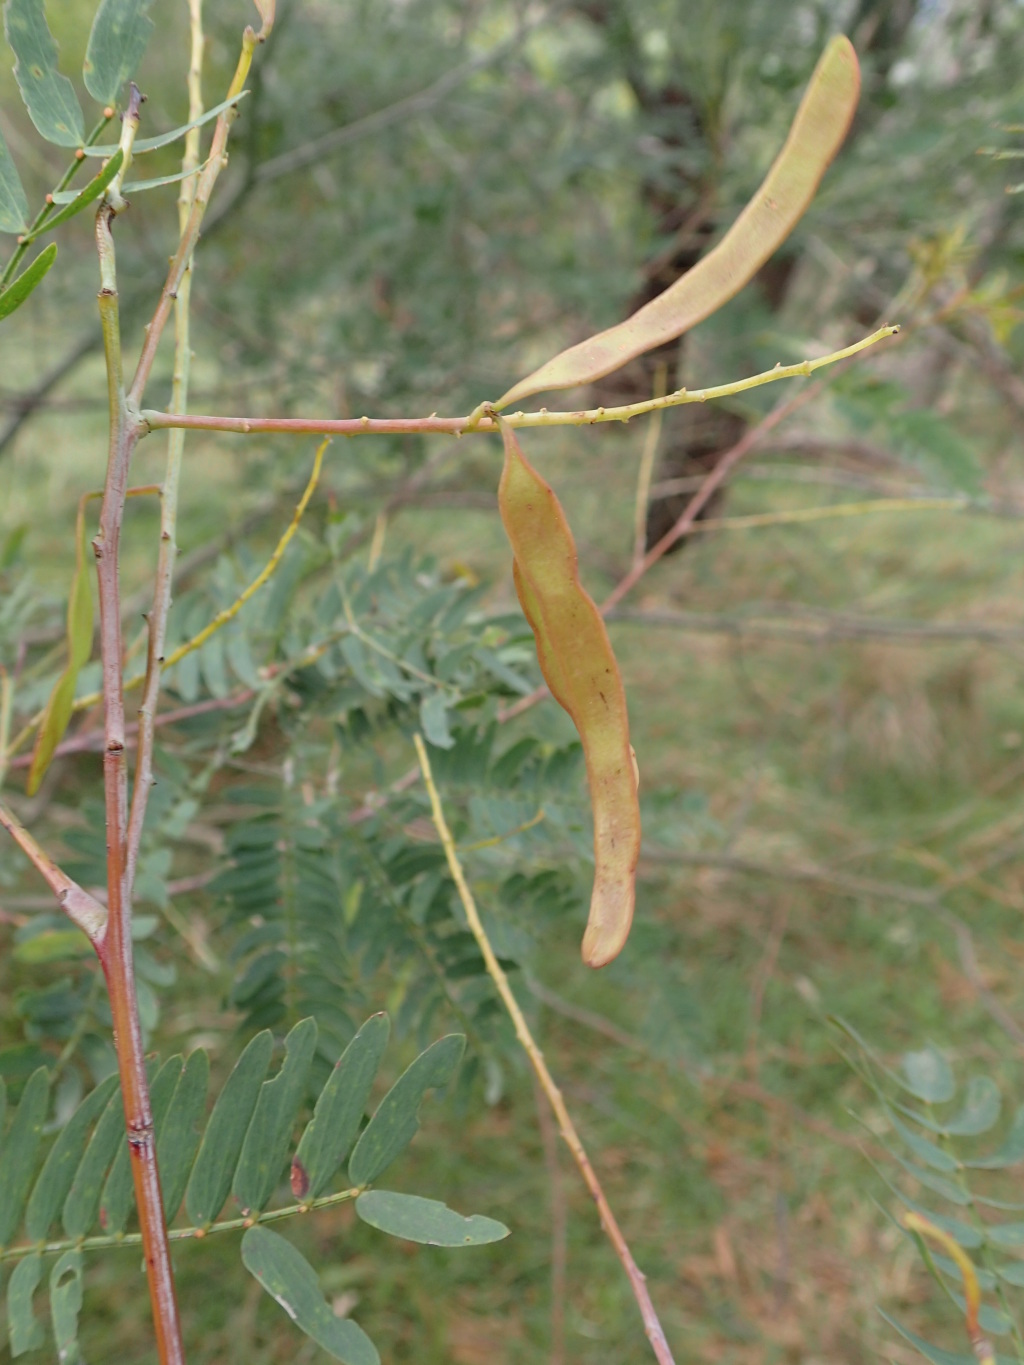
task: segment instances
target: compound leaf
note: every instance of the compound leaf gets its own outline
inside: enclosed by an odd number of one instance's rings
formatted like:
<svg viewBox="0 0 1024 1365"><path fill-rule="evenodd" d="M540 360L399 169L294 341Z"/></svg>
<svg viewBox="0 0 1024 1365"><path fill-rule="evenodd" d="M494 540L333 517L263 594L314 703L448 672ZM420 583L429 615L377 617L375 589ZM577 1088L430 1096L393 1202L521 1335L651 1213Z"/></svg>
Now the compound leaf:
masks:
<svg viewBox="0 0 1024 1365"><path fill-rule="evenodd" d="M292 1164L292 1189L298 1199L313 1199L322 1193L348 1153L357 1135L373 1082L390 1033L390 1024L386 1014L380 1013L373 1016L361 1027L334 1068L317 1102L314 1114L303 1134Z"/></svg>
<svg viewBox="0 0 1024 1365"><path fill-rule="evenodd" d="M372 1189L360 1195L356 1201L356 1212L364 1222L391 1235L426 1245L453 1247L481 1245L501 1240L509 1235L509 1229L500 1222L482 1215L462 1216L439 1201L406 1194Z"/></svg>
<svg viewBox="0 0 1024 1365"><path fill-rule="evenodd" d="M81 1365L81 1355L77 1345L78 1319L83 1299L82 1268L82 1252L76 1248L65 1252L58 1260L51 1271L49 1284L52 1321L60 1365Z"/></svg>
<svg viewBox="0 0 1024 1365"><path fill-rule="evenodd" d="M45 1340L45 1335L42 1325L34 1316L32 1301L42 1273L42 1257L37 1253L31 1253L19 1262L15 1267L8 1285L7 1304L11 1354L15 1358L28 1351L43 1347Z"/></svg>
<svg viewBox="0 0 1024 1365"><path fill-rule="evenodd" d="M44 221L27 239L31 241L54 228L60 226L74 216L100 196L120 170L124 158L122 149L118 148L112 157L88 183L64 201L61 192L53 196L54 203L64 203L59 211Z"/></svg>
<svg viewBox="0 0 1024 1365"><path fill-rule="evenodd" d="M427 1090L447 1084L457 1069L465 1047L465 1035L450 1034L437 1041L412 1063L385 1096L357 1143L349 1163L349 1177L354 1185L364 1185L374 1180L406 1147L418 1131L418 1110Z"/></svg>
<svg viewBox="0 0 1024 1365"><path fill-rule="evenodd" d="M21 274L16 277L0 294L0 321L9 316L20 307L40 283L54 263L57 253L57 243L50 243Z"/></svg>
<svg viewBox="0 0 1024 1365"><path fill-rule="evenodd" d="M79 147L85 140L82 112L71 82L57 71L58 48L46 22L43 0L7 0L5 11L5 29L8 42L16 57L14 74L30 117L37 130L47 141L66 147Z"/></svg>
<svg viewBox="0 0 1024 1365"><path fill-rule="evenodd" d="M86 1236L96 1219L104 1179L125 1136L125 1119L119 1086L111 1096L97 1124L75 1175L63 1208L63 1224L66 1234L73 1239Z"/></svg>
<svg viewBox="0 0 1024 1365"><path fill-rule="evenodd" d="M116 1074L108 1077L84 1099L62 1130L50 1151L32 1190L26 1213L26 1227L29 1239L34 1242L44 1240L70 1189L76 1171L85 1151L89 1129L108 1101L118 1082Z"/></svg>
<svg viewBox="0 0 1024 1365"><path fill-rule="evenodd" d="M354 1321L336 1316L322 1294L314 1270L296 1248L284 1238L264 1227L256 1225L243 1236L241 1252L244 1265L271 1297L281 1305L296 1325L334 1358L348 1365L380 1365L380 1357L371 1340Z"/></svg>
<svg viewBox="0 0 1024 1365"><path fill-rule="evenodd" d="M988 1157L962 1161L963 1166L975 1169L1005 1169L1024 1160L1024 1105L1020 1105L1016 1111L1012 1125L1003 1143L997 1151Z"/></svg>
<svg viewBox="0 0 1024 1365"><path fill-rule="evenodd" d="M83 76L87 90L102 105L114 105L122 86L137 73L154 25L147 13L152 0L102 0L93 22L83 67Z"/></svg>
<svg viewBox="0 0 1024 1365"><path fill-rule="evenodd" d="M171 1105L157 1139L157 1151L166 1220L171 1222L180 1205L200 1140L200 1123L204 1109L209 1077L209 1058L201 1048L190 1055L175 1089Z"/></svg>
<svg viewBox="0 0 1024 1365"><path fill-rule="evenodd" d="M28 204L24 189L2 134L0 134L0 231L17 234L23 233L27 230Z"/></svg>
<svg viewBox="0 0 1024 1365"><path fill-rule="evenodd" d="M243 1209L254 1212L262 1210L275 1190L286 1158L293 1125L306 1091L306 1084L317 1041L317 1025L313 1018L299 1021L285 1039L286 1057L277 1076L262 1085L253 1117L246 1134L233 1185L234 1195Z"/></svg>
<svg viewBox="0 0 1024 1365"><path fill-rule="evenodd" d="M221 1209L230 1190L235 1169L273 1050L273 1038L268 1030L263 1030L252 1039L240 1057L214 1105L187 1188L186 1207L189 1219L197 1226L207 1226Z"/></svg>
<svg viewBox="0 0 1024 1365"><path fill-rule="evenodd" d="M938 1049L930 1045L919 1051L906 1053L902 1060L907 1089L917 1098L927 1103L944 1103L955 1095L955 1081L950 1067Z"/></svg>
<svg viewBox="0 0 1024 1365"><path fill-rule="evenodd" d="M44 1066L33 1073L26 1085L0 1154L0 1246L8 1246L19 1225L39 1152L43 1126L49 1101L49 1074Z"/></svg>

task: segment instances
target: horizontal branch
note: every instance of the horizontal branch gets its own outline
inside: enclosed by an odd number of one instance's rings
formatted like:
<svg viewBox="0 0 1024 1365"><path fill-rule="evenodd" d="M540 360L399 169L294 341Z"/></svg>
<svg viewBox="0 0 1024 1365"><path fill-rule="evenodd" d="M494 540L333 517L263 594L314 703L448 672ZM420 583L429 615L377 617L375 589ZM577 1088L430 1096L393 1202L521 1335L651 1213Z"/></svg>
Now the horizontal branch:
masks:
<svg viewBox="0 0 1024 1365"><path fill-rule="evenodd" d="M362 1192L361 1188L351 1188L301 1204L294 1204L283 1208L223 1221L206 1227L190 1227L167 1230L167 1238L172 1242L199 1239L221 1232L244 1230L256 1224L266 1224L352 1200ZM99 1235L79 1240L29 1244L5 1248L0 1253L0 1262L19 1259L34 1253L46 1255L58 1254L70 1249L90 1251L126 1247L138 1247L142 1245L142 1233Z"/></svg>
<svg viewBox="0 0 1024 1365"><path fill-rule="evenodd" d="M487 415L475 421L475 414L461 417L383 418L360 417L339 419L235 417L195 414L172 414L144 409L139 419L147 431L176 428L245 434L276 433L338 435L348 436L394 434L444 434L460 437L472 420L472 432L497 432L496 420ZM503 417L509 426L521 429L592 425L611 422L623 422L665 408L725 398L784 379L805 377L824 367L845 360L899 332L899 326L887 325L852 345L813 360L806 360L787 366L777 365L772 369L738 381L695 390L682 389L665 396L622 406L558 411L515 412Z"/></svg>

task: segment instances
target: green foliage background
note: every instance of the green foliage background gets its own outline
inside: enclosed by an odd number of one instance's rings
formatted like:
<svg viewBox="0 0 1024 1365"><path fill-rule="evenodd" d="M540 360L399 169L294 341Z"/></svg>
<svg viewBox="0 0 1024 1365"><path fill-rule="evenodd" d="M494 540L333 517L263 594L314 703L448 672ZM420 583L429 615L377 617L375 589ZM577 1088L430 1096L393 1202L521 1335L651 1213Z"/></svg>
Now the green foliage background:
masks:
<svg viewBox="0 0 1024 1365"><path fill-rule="evenodd" d="M965 1350L960 1312L931 1291L910 1245L871 1201L897 1206L860 1154L851 1105L880 1130L885 1114L833 1046L823 1015L842 1014L887 1057L934 1039L967 1075L991 1075L1019 1102L1022 735L1020 643L1021 226L1013 163L977 153L1019 145L1024 12L1017 3L600 3L293 2L258 63L195 267L193 407L204 412L352 415L467 411L560 346L620 317L648 259L666 245L651 210L652 189L686 204L708 194L723 226L761 180L824 39L840 25L865 52L865 100L852 138L792 243L797 272L781 310L750 288L687 342L685 382L711 384L845 343L883 316L907 327L902 345L845 373L754 457L716 516L786 511L892 495L963 494L962 512L911 511L703 534L647 577L613 632L626 677L641 772L646 841L637 922L624 957L596 977L577 961L588 886L588 810L571 725L548 704L505 726L497 713L538 681L494 508L498 442L336 441L320 491L281 570L236 624L169 676L169 707L245 698L163 728L140 886L139 966L147 1031L162 1055L207 1046L218 1085L253 1032L317 1017L316 1088L367 1013L390 1010L402 1063L452 1028L470 1039L460 1082L429 1116L396 1181L509 1224L511 1240L464 1254L386 1244L343 1205L287 1230L316 1262L328 1300L350 1308L393 1362L537 1361L550 1349L553 1258L566 1208L565 1361L609 1364L646 1353L633 1301L568 1164L538 1126L533 1090L455 904L418 786L378 799L412 764L411 731L422 724L476 892L660 1308L678 1357L729 1361L914 1359L874 1307L951 1350ZM105 396L94 334L95 259L85 213L63 232L58 266L0 336L0 422L14 423L26 393L76 347L83 356L0 450L0 663L17 672L16 723L40 706L57 676L77 498L103 477ZM14 1095L39 1063L53 1069L60 1117L112 1066L96 972L12 848L0 851L0 1072ZM200 628L266 561L309 471L311 441L189 436L171 644ZM642 425L536 436L527 444L576 526L584 578L597 598L628 568ZM256 1362L323 1359L241 1270L236 1247L208 1242L176 1250L190 1360ZM39 796L17 808L87 886L103 878L96 751L60 758ZM148 1360L145 1294L128 1250L87 1263L84 1358ZM137 341L174 240L173 186L141 197L116 227L129 342ZM147 130L182 120L187 15L164 12L141 73ZM0 72L0 121L34 203L63 166L35 139L6 64ZM227 84L246 12L220 4L208 14L207 102ZM125 553L134 632L152 562L155 510L131 503ZM47 7L70 73L84 50L93 6L71 0ZM160 479L162 441L141 445L134 482ZM754 419L779 397L771 388L745 395L740 414ZM167 401L169 350L146 402ZM173 173L177 151L168 147L150 173Z"/></svg>

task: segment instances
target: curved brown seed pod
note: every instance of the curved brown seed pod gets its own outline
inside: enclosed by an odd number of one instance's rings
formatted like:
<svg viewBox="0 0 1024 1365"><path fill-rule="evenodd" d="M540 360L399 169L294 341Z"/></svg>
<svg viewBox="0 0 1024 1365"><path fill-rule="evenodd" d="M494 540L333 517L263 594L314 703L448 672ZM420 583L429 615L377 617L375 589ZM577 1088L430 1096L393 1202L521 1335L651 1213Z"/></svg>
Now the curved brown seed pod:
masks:
<svg viewBox="0 0 1024 1365"><path fill-rule="evenodd" d="M562 352L515 385L493 406L501 408L536 393L592 383L644 352L676 338L717 310L743 287L789 235L806 210L823 175L844 140L859 98L860 78L857 57L850 40L840 35L832 39L816 66L785 143L762 185L718 245L667 290L621 323Z"/></svg>
<svg viewBox="0 0 1024 1365"><path fill-rule="evenodd" d="M499 509L514 555L513 573L519 599L536 640L540 668L554 697L572 718L583 744L594 817L595 880L582 951L584 961L593 968L605 965L617 955L627 939L635 902L635 872L640 850L640 819L634 758L630 747L625 692L605 626L596 606L579 581L575 542L555 493L524 457L513 430L498 418L505 445L505 462L499 489Z"/></svg>

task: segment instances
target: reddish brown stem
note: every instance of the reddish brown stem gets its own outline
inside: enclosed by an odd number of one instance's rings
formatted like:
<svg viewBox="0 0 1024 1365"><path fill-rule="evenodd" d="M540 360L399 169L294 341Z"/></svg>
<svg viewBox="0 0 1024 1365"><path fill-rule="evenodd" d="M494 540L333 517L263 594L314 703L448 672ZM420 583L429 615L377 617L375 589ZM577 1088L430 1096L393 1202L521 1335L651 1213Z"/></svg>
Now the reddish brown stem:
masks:
<svg viewBox="0 0 1024 1365"><path fill-rule="evenodd" d="M139 1019L132 947L130 890L127 881L126 835L128 812L120 608L119 545L131 459L140 431L131 417L123 387L117 293L112 231L114 210L105 203L96 216L96 236L101 270L100 311L107 371L110 418L110 444L99 531L94 543L98 572L104 704L104 782L106 813L108 912L106 933L97 950L104 972L110 1002L132 1172L160 1365L184 1365L184 1356L156 1158L155 1136L145 1068L142 1033Z"/></svg>

